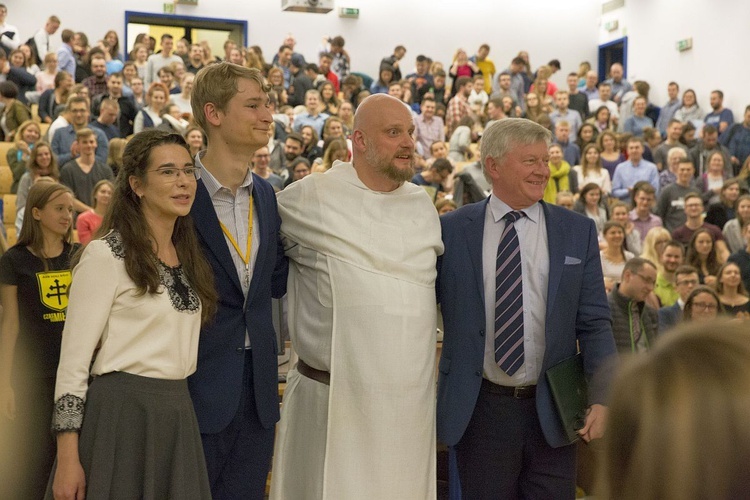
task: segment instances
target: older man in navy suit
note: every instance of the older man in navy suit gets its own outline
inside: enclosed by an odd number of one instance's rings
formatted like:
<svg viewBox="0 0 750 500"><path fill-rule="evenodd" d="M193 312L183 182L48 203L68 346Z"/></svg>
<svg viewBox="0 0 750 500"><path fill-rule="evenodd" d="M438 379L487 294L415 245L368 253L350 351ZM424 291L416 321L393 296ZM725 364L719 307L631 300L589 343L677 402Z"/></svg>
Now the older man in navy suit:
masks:
<svg viewBox="0 0 750 500"><path fill-rule="evenodd" d="M263 499L273 448L275 424L279 417L277 346L271 311L271 298L285 294L287 266L278 233L280 225L274 190L266 181L252 173L249 166L254 152L267 144L272 120L268 104L268 87L259 71L224 62L204 68L197 75L192 96L192 107L196 122L208 135L208 149L196 157L196 166L201 168L195 203L191 211L203 250L214 271L219 300L216 317L201 332L197 372L188 380L202 437L213 499Z"/></svg>
<svg viewBox="0 0 750 500"><path fill-rule="evenodd" d="M455 449L464 498L575 498L575 447L565 437L545 376L547 369L581 351L590 394L590 406L580 436L585 442L603 436L607 413L604 405L604 380L594 376L608 359L616 356L609 311L603 283L596 231L593 221L575 213L541 201L549 175L547 148L552 135L546 129L526 119L505 119L486 129L481 146L481 162L494 191L487 201L468 205L441 218L445 254L438 261L438 297L444 318L445 336L439 367L437 419L438 439Z"/></svg>

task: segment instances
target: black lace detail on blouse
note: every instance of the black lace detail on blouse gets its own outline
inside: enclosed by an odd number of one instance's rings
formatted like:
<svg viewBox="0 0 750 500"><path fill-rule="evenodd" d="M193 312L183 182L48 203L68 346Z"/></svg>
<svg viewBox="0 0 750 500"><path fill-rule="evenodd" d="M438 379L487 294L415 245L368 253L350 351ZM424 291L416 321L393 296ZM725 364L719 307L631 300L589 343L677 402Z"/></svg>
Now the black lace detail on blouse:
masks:
<svg viewBox="0 0 750 500"><path fill-rule="evenodd" d="M84 413L84 409L85 403L83 398L67 393L56 400L53 416L52 429L53 433L72 431L80 431L82 424Z"/></svg>
<svg viewBox="0 0 750 500"><path fill-rule="evenodd" d="M196 313L199 309L200 301L197 295L190 285L181 266L174 267L170 267L159 261L158 265L160 277L160 281L167 290L169 294L172 305L174 309L180 312Z"/></svg>
<svg viewBox="0 0 750 500"><path fill-rule="evenodd" d="M190 285L181 265L176 267L170 267L157 259L157 267L159 271L160 282L168 292L173 308L179 312L195 313L199 311L200 301L198 296ZM102 239L110 248L114 256L119 259L124 259L125 251L120 234L116 231L112 231Z"/></svg>

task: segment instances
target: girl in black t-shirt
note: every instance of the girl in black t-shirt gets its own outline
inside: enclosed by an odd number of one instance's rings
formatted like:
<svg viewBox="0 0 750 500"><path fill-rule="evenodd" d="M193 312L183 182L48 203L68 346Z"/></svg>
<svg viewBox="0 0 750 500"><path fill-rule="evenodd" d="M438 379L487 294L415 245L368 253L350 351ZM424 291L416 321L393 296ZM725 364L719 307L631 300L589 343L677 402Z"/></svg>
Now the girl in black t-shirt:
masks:
<svg viewBox="0 0 750 500"><path fill-rule="evenodd" d="M0 417L5 428L12 428L13 443L1 443L0 467L12 475L1 488L8 488L8 498L42 498L55 455L55 447L50 431L55 380L67 303L67 294L71 279L70 258L75 248L72 241L73 194L66 186L52 182L39 182L30 189L18 243L7 251L0 260L0 299L3 309L0 338Z"/></svg>

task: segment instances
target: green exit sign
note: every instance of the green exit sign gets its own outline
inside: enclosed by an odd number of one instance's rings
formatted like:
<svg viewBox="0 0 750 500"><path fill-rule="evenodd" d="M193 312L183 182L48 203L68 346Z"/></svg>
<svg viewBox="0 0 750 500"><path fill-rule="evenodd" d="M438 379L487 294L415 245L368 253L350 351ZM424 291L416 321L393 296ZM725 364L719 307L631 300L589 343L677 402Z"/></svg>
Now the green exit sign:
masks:
<svg viewBox="0 0 750 500"><path fill-rule="evenodd" d="M346 18L357 18L359 17L360 9L356 8L346 8L342 7L339 11L339 17Z"/></svg>

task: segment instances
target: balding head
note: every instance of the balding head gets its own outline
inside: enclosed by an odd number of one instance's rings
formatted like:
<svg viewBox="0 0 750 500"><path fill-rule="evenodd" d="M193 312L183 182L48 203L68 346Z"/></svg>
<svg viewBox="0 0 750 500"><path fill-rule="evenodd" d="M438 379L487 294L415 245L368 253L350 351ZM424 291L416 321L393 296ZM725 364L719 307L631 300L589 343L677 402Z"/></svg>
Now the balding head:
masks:
<svg viewBox="0 0 750 500"><path fill-rule="evenodd" d="M412 178L414 171L414 142L413 138L414 124L410 110L403 102L386 94L376 94L366 98L357 109L354 118L354 131L352 136L353 150L353 163L361 181L371 189L378 191L391 191Z"/></svg>

